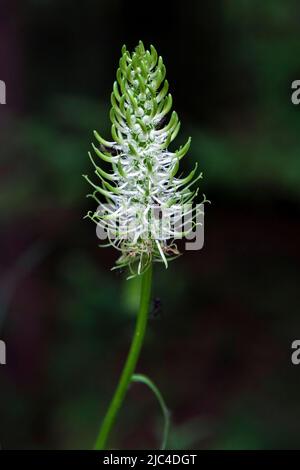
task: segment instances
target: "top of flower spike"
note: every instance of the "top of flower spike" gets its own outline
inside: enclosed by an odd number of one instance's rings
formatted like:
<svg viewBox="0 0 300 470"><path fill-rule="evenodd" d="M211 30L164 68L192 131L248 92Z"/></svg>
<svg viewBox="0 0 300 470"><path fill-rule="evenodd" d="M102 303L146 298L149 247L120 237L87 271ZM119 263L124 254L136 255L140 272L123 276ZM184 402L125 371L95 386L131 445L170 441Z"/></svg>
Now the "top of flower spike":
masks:
<svg viewBox="0 0 300 470"><path fill-rule="evenodd" d="M168 260L179 254L174 240L186 234L181 226L175 228L163 223L168 218L176 217L179 206L185 214L185 205L190 204L197 194L197 189L193 191L189 188L200 178L201 174L196 177L196 166L185 179L176 177L181 159L188 151L191 139L177 151L172 152L167 148L179 133L180 125L177 113L173 111L168 122L166 117L172 106L172 95L168 93L169 85L166 79L166 69L161 58L151 44L150 50L146 50L141 40L132 54L123 46L116 80L112 86L110 118L112 123L111 132L113 141L107 141L94 131L99 146L92 145L95 153L102 163L110 166L111 171L107 171L89 155L95 168L95 173L100 181L97 185L84 175L95 190L91 196L100 204L95 212L90 212L86 215L97 223L98 229L105 232L110 244L122 252L116 267L128 266L133 275L142 273L152 261L162 261L167 266ZM107 204L100 203L99 194L105 197ZM160 217L152 216L158 208L160 213Z"/></svg>

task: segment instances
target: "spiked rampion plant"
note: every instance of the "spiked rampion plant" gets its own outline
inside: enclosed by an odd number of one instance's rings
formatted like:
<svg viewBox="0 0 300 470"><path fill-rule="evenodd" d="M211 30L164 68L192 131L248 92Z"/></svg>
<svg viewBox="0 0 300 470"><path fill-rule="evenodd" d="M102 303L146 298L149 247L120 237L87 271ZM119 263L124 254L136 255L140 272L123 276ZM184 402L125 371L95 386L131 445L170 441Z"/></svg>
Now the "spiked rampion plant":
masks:
<svg viewBox="0 0 300 470"><path fill-rule="evenodd" d="M129 353L116 390L101 427L95 448L104 449L110 432L131 381L141 381L149 386L155 393L167 418L168 414L163 400L157 388L147 377L134 375L136 365L145 334L150 300L153 262L159 261L168 266L168 261L180 254L174 242L180 234L185 235L184 227L178 224L175 229L168 224L162 227L158 220L152 217L153 206L158 207L163 215L167 213L169 217L176 216L179 207L187 207L186 211L190 211L190 205L196 196L198 190L191 190L191 186L203 175L196 176L197 166L188 176L181 178L176 177L179 167L179 162L189 149L191 138L174 153L167 148L177 135L180 127L177 113L173 111L168 121L167 116L172 106L172 96L168 93L169 85L165 78L166 70L162 58L158 56L154 47L150 45L150 51L145 49L143 43L140 42L131 55L124 45L111 96L112 107L110 112L112 141L107 141L94 131L98 145L91 144L96 155L103 163L101 166L89 155L98 178L97 184L84 175L95 191L90 195L99 203L96 212L90 212L86 215L95 222L100 229L105 230L109 243L120 251L120 256L116 263L116 267L128 268L130 277L138 275L142 276L140 305L135 332ZM110 166L110 170L104 169L103 165ZM167 422L165 430L166 441Z"/></svg>

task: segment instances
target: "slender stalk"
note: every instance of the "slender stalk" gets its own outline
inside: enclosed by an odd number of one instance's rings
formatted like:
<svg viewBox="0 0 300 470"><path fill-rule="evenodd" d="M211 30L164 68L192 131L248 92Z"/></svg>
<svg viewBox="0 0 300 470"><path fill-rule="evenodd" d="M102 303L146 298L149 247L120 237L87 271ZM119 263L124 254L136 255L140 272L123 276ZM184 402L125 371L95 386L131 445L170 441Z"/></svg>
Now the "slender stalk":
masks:
<svg viewBox="0 0 300 470"><path fill-rule="evenodd" d="M140 303L134 335L128 355L120 377L119 382L104 419L98 435L94 449L97 450L103 450L106 446L107 440L115 422L118 413L125 397L129 385L133 376L143 342L147 324L151 291L152 277L152 264L142 275Z"/></svg>
<svg viewBox="0 0 300 470"><path fill-rule="evenodd" d="M153 392L157 399L161 408L163 414L164 420L164 424L163 437L161 446L161 450L166 450L167 443L169 434L170 424L170 413L167 407L164 399L160 391L153 381L148 377L142 374L134 374L132 377L132 382L136 382L145 384Z"/></svg>

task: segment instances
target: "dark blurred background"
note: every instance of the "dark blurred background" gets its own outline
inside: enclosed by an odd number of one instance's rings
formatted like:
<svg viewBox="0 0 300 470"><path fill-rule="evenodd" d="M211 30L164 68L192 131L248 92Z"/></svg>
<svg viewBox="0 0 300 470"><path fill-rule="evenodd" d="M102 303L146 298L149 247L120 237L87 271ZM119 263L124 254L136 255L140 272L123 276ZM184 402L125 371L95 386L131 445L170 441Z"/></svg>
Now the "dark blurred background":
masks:
<svg viewBox="0 0 300 470"><path fill-rule="evenodd" d="M159 385L172 412L172 427L168 447L174 449L267 449L300 448L300 368L291 364L291 342L300 338L299 294L300 108L291 104L291 82L300 78L300 5L298 0L238 0L150 2L45 0L0 0L0 79L7 83L7 105L0 105L1 185L0 337L7 343L7 366L0 366L0 444L3 449L80 449L92 447L104 412L113 391L130 342L137 305L137 281L125 281L125 275L110 271L118 254L112 249L99 249L94 225L82 218L93 202L84 196L90 191L81 174L93 171L87 156L94 128L109 138L110 95L123 42L131 49L142 39L147 47L152 42L164 59L175 107L183 126L175 144L183 144L189 134L193 137L191 152L182 164L187 171L197 160L205 176L200 188L213 203L206 207L205 246L201 251L189 251L167 269L156 267L153 298L160 299L161 307L151 320L138 371L146 373ZM163 422L155 398L141 385L132 386L111 441L112 448L158 448Z"/></svg>

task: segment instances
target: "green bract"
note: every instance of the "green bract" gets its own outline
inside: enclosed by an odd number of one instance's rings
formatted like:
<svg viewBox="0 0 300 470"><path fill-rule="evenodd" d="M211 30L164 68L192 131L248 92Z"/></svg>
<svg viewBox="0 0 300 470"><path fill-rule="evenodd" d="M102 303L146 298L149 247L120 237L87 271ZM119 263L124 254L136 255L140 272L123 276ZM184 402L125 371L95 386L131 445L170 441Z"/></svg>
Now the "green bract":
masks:
<svg viewBox="0 0 300 470"><path fill-rule="evenodd" d="M164 219L178 216L178 208L183 208L183 217L186 211L191 212L190 205L197 193L189 188L202 176L196 176L196 168L187 176L183 178L176 177L181 159L189 150L191 139L177 151L171 152L168 148L179 132L180 124L177 114L174 110L167 120L167 116L172 107L172 95L168 93L169 85L166 79L166 67L153 46L146 50L141 40L131 55L124 45L111 96L112 107L110 112L112 141L107 141L94 131L98 146L92 145L97 161L89 154L99 181L95 183L83 175L95 190L91 196L100 204L95 212L90 212L86 215L97 223L98 227L106 232L110 244L122 252L117 262L117 267L129 266L132 275L143 273L152 261L162 261L167 266L168 261L179 254L174 240L186 234L183 227L177 224L176 229L168 223L164 225ZM157 217L157 208L160 213Z"/></svg>

